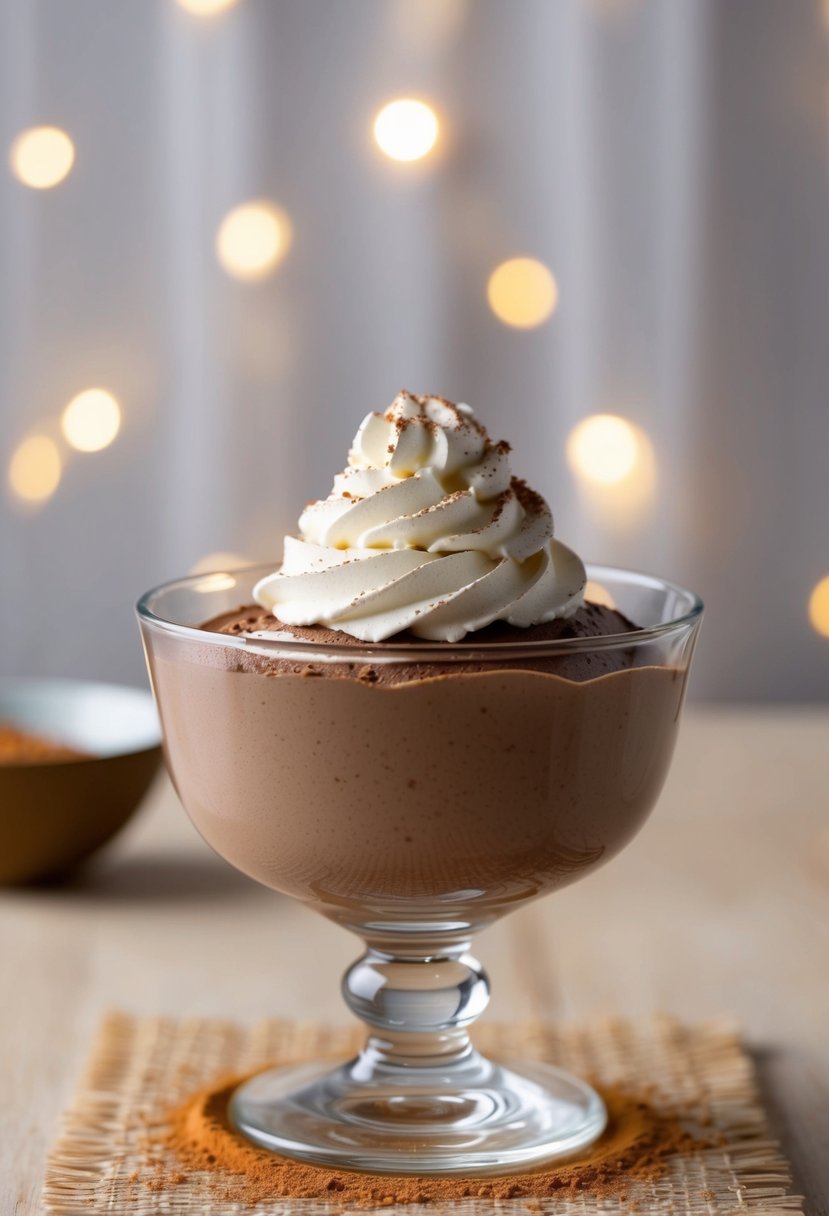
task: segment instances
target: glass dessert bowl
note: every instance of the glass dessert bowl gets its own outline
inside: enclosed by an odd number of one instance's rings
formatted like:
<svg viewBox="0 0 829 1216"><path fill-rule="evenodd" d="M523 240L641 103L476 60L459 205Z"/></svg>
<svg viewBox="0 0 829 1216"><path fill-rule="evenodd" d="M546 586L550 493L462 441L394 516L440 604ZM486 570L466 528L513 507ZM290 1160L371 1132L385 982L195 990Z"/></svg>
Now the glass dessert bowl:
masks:
<svg viewBox="0 0 829 1216"><path fill-rule="evenodd" d="M367 1044L357 1058L334 1069L318 1064L272 1069L244 1083L234 1094L230 1117L243 1134L273 1151L327 1165L385 1172L484 1174L576 1154L600 1135L607 1119L601 1098L586 1083L546 1064L492 1063L473 1049L467 1029L488 1003L488 978L469 952L472 935L512 909L586 875L620 851L638 831L656 801L670 763L702 607L695 595L663 580L604 567L587 568L636 630L548 640L401 642L322 641L244 627L221 633L270 567L190 577L149 592L137 606L149 669L162 721L167 761L180 798L201 835L222 857L255 880L297 898L361 937L367 949L342 980L345 1003L369 1028Z"/></svg>

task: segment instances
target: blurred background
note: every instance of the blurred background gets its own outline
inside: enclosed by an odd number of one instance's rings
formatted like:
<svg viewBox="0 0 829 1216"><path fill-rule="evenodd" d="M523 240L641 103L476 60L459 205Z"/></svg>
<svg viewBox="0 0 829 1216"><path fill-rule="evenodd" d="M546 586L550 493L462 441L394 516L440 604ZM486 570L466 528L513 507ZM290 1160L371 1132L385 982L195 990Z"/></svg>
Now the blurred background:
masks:
<svg viewBox="0 0 829 1216"><path fill-rule="evenodd" d="M0 670L6 674L76 675L145 682L132 602L149 586L191 570L277 557L304 501L326 494L364 412L386 406L401 386L469 402L494 434L513 442L515 469L550 499L559 535L589 559L642 568L693 586L709 605L692 689L705 700L826 700L829 689L829 5L812 0L123 0L0 0L0 475Z"/></svg>

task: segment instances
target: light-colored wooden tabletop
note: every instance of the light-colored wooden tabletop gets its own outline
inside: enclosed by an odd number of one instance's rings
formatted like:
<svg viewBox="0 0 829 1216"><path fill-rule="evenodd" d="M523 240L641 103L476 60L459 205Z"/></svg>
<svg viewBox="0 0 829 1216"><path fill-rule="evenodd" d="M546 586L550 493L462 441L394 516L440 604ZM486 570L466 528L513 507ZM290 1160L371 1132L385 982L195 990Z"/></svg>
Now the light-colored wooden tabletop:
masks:
<svg viewBox="0 0 829 1216"><path fill-rule="evenodd" d="M724 1013L734 1014L754 1051L774 1128L782 1139L810 1213L829 1214L829 709L688 710L676 759L660 805L638 839L604 870L563 892L520 910L480 937L476 947L492 978L494 996L486 1016L503 1020L532 1016L570 1019L606 1011L637 1015L661 1009L691 1020ZM290 900L259 888L219 860L197 839L165 778L143 811L79 883L67 890L6 891L0 898L0 1216L39 1213L44 1159L105 1009L215 1015L252 1021L271 1014L337 1022L348 1016L337 991L341 972L359 953L358 941Z"/></svg>

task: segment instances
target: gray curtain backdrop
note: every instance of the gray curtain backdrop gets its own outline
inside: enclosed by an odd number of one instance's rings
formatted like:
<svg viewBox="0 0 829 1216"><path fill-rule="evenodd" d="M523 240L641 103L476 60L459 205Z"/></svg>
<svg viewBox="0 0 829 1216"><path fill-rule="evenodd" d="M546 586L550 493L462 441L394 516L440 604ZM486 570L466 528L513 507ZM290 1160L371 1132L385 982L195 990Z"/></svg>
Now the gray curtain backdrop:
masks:
<svg viewBox="0 0 829 1216"><path fill-rule="evenodd" d="M139 682L145 678L131 605L139 593L220 549L275 560L303 502L326 493L364 411L384 406L401 386L469 401L493 432L513 442L515 470L550 498L559 535L591 559L645 568L693 586L708 603L693 692L711 699L821 699L829 695L829 643L808 626L808 592L829 569L829 443L827 306L829 302L829 32L818 0L244 0L213 20L193 17L171 0L0 0L0 142L5 149L23 127L52 122L71 133L78 157L70 177L54 190L30 191L0 168L0 453L4 483L0 508L0 671L17 674L72 674ZM75 392L95 384L111 388L124 406L123 432L108 450L69 458L58 493L32 511L5 491L7 460L22 437L53 422ZM656 492L642 508L626 512L580 487L565 459L566 434L579 419L597 412L623 413L648 433L656 456ZM214 258L215 229L231 206L259 196L276 200L293 220L294 246L274 276L254 285L230 279ZM522 253L542 259L557 277L560 305L549 323L525 333L502 326L486 306L486 280L497 262ZM373 114L387 99L410 94L430 100L444 124L438 155L404 167L379 156L370 136Z"/></svg>

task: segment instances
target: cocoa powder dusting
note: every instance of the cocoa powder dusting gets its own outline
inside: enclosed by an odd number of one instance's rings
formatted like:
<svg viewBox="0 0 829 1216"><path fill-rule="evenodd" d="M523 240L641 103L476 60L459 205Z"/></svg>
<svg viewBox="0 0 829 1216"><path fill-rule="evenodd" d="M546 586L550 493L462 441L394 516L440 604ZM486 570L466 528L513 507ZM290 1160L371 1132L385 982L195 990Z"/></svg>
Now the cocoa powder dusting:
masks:
<svg viewBox="0 0 829 1216"><path fill-rule="evenodd" d="M147 1143L147 1160L157 1171L145 1184L156 1193L186 1181L192 1171L207 1171L214 1175L216 1199L251 1206L270 1198L332 1199L357 1208L477 1198L490 1199L572 1197L583 1193L598 1198L624 1198L633 1183L654 1181L666 1174L670 1157L711 1148L711 1141L696 1138L674 1117L661 1112L639 1096L615 1088L600 1088L610 1116L607 1131L586 1155L570 1161L503 1176L481 1177L433 1177L371 1174L312 1165L283 1158L255 1146L233 1130L227 1116L228 1099L243 1077L234 1077L197 1093L169 1115L164 1131ZM167 1149L167 1164L159 1160L159 1150Z"/></svg>

